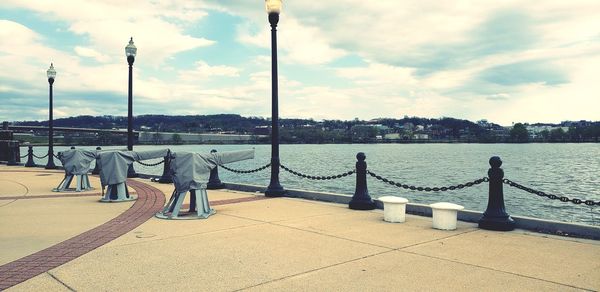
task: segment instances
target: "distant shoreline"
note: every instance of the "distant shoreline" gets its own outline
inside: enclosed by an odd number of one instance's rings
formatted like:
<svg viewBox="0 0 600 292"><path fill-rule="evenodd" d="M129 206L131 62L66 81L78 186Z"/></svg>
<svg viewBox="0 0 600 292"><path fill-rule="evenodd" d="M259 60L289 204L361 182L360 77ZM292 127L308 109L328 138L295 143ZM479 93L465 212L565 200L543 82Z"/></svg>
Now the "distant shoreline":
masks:
<svg viewBox="0 0 600 292"><path fill-rule="evenodd" d="M350 145L357 144L355 145L366 144L593 144L600 143L600 141L586 141L574 142L570 141L564 142L543 142L539 141L531 142L485 142L475 141L471 142L467 141L411 141L399 142L393 141L395 142L365 142L343 143L284 143L280 142L280 145ZM189 143L171 144L167 143L163 144L147 144L134 144L134 146L159 146L202 145L270 145L270 143ZM66 147L71 146L89 146L87 147L106 146L112 147L121 146L126 147L126 145L118 144L108 144L104 145L100 144L87 145L83 145L59 143L54 143L54 146ZM29 146L38 147L48 147L49 144L28 143L24 144L20 144L20 147L25 147Z"/></svg>

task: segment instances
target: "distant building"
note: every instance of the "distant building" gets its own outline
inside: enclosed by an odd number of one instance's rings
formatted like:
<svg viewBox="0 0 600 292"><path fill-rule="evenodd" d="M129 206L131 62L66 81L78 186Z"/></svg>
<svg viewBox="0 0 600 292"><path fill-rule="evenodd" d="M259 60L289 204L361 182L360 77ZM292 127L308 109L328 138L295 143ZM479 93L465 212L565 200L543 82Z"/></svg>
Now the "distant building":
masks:
<svg viewBox="0 0 600 292"><path fill-rule="evenodd" d="M173 142L173 137L176 133L181 139L181 142L193 144L196 143L243 143L252 142L259 138L266 138L266 135L262 135L216 134L202 134L182 133L160 132L139 132L139 142L149 144L164 144Z"/></svg>
<svg viewBox="0 0 600 292"><path fill-rule="evenodd" d="M270 127L268 126L256 126L253 131L253 134L258 135L270 135Z"/></svg>
<svg viewBox="0 0 600 292"><path fill-rule="evenodd" d="M428 134L420 133L416 133L414 134L413 135L413 139L418 140L427 140L429 139L429 135Z"/></svg>
<svg viewBox="0 0 600 292"><path fill-rule="evenodd" d="M388 133L390 134L385 134L383 138L387 140L396 140L401 138L400 133Z"/></svg>

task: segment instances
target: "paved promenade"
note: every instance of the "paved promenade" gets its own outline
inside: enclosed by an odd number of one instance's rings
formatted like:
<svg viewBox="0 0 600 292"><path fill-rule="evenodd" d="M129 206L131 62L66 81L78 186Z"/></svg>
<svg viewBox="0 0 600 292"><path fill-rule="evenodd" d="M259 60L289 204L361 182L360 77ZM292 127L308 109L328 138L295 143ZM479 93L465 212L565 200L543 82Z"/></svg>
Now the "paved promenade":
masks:
<svg viewBox="0 0 600 292"><path fill-rule="evenodd" d="M460 222L456 231L439 231L431 228L431 218L408 215L406 223L385 223L382 210L364 211L349 210L347 206L289 198L266 198L260 194L222 190L208 191L209 201L217 213L205 220L163 220L153 217L173 191L173 185L153 183L148 180L134 179L128 182L131 192L139 198L135 201L120 203L100 203L99 177L90 175L91 184L96 190L80 193L69 192L57 193L51 191L62 179L64 172L0 165L0 291L160 291L170 290L199 291L536 291L600 291L600 241L559 237L518 230L510 232L495 232L477 229L476 224Z"/></svg>

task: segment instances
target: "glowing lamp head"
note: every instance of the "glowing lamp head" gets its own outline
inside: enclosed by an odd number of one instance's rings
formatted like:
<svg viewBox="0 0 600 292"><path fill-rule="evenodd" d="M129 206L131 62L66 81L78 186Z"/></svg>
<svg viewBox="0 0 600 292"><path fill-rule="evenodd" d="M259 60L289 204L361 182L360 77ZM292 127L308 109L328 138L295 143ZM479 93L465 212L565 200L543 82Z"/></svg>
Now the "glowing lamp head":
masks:
<svg viewBox="0 0 600 292"><path fill-rule="evenodd" d="M282 7L282 0L265 0L265 5L267 13L270 14L274 13L276 14L280 14Z"/></svg>

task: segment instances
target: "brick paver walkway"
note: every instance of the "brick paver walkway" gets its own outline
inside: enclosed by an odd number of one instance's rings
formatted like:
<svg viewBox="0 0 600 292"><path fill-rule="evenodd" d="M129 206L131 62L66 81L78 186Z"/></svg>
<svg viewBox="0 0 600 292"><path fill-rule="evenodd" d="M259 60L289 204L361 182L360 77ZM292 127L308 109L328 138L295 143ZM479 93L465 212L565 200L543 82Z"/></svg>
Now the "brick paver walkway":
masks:
<svg viewBox="0 0 600 292"><path fill-rule="evenodd" d="M0 290L6 289L70 261L101 246L126 233L135 228L149 219L157 212L161 210L165 202L164 194L156 188L146 184L132 180L128 180L127 184L137 191L138 198L132 207L113 219L95 228L43 250L1 266L0 267Z"/></svg>

